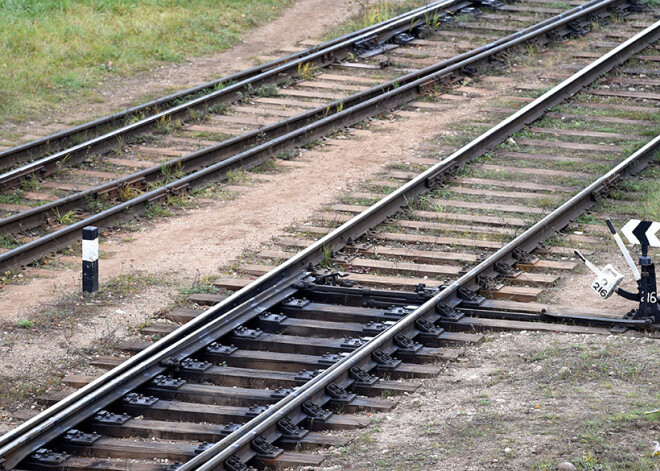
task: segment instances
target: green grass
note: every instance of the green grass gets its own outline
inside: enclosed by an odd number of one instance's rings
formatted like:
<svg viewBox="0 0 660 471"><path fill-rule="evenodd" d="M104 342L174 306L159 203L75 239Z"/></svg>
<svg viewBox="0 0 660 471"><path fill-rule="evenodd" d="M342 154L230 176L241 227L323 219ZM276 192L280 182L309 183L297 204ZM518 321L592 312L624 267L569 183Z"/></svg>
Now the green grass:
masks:
<svg viewBox="0 0 660 471"><path fill-rule="evenodd" d="M618 200L623 200L634 201L634 208L638 218L651 221L660 221L660 166L660 155L656 155L656 163L645 170L636 178L631 178L624 181L619 184L618 191L612 195ZM598 205L599 211L611 211L618 208L624 214L630 213L632 207L624 205L620 206L616 201L604 200Z"/></svg>
<svg viewBox="0 0 660 471"><path fill-rule="evenodd" d="M181 62L188 57L216 53L234 45L244 32L277 16L292 0L231 0L220 2L213 0L104 0L100 1L72 0L5 0L0 3L0 21L5 26L0 31L0 119L24 120L44 113L44 108L62 108L69 100L92 99L100 82L115 76L127 76L152 69L159 64Z"/></svg>
<svg viewBox="0 0 660 471"><path fill-rule="evenodd" d="M402 3L386 2L381 2L367 7L364 3L360 3L360 11L348 21L336 27L324 35L323 39L330 40L373 25L399 15L414 8L427 4L429 2L422 0L408 0Z"/></svg>
<svg viewBox="0 0 660 471"><path fill-rule="evenodd" d="M34 322L25 318L21 318L15 323L16 327L26 329L30 329L34 327Z"/></svg>

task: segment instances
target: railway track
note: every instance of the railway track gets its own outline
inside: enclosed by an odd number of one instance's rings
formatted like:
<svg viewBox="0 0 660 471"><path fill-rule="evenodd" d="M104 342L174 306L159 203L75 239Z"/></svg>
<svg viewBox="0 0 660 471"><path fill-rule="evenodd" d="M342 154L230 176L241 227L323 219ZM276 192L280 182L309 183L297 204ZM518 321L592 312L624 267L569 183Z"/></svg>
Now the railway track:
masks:
<svg viewBox="0 0 660 471"><path fill-rule="evenodd" d="M395 403L382 397L414 391L418 384L414 380L438 373L437 361L453 358L447 346L480 343L479 328L547 328L586 332L603 324L657 330L659 320L581 319L585 326L547 324L575 318L557 308L542 312L538 303L522 303L535 297L530 286L554 283L547 271L567 269L560 262L544 259L546 253L565 254L573 247L560 246L537 253L540 244L594 204L616 182L643 169L658 153L657 115L647 103L658 98L653 85L640 96L618 86L637 79L625 71L637 68L633 63L609 72L623 62L653 56L660 33L660 21L624 43L528 104L441 161L416 163L430 166L401 186L411 175L389 174L389 180L375 183L371 194L354 195L353 204L343 204L319 219L327 225L305 227L305 233L328 233L297 254L265 254L266 259L289 259L273 268L238 267L245 272L267 271L257 280L241 287L240 280L217 282L238 291L204 311L179 310L171 315L184 323L179 329L163 328L150 333L167 335L157 342L125 345L136 354L127 360L103 359L112 370L100 378L80 381L80 389L0 439L1 469L226 470L320 464L323 456L304 452L315 447L345 444L346 438L320 431L356 428L365 424L361 418L347 415L358 409L389 410ZM382 262L373 271L427 273L427 282L401 277L349 275L324 268L335 262L352 271L369 267L368 262ZM524 148L510 151L511 134L516 145L539 149L571 147L573 156L560 159L570 169L553 167L553 155ZM649 119L608 120L609 115L592 113L605 103L608 114L619 110L650 114ZM596 131L584 125L585 116L589 121L616 124L626 130ZM628 147L582 141L592 138L605 142L622 138ZM557 121L575 121L575 127L559 127ZM579 133L580 143L567 141L574 131ZM379 201L364 209L354 202ZM543 135L562 136L562 140L536 138ZM282 241L284 248L305 242ZM464 214L475 207L483 213Z"/></svg>
<svg viewBox="0 0 660 471"><path fill-rule="evenodd" d="M456 1L433 4L349 38L322 46L270 65L268 70L256 69L240 81L189 102L43 158L21 148L5 152L5 173L0 176L5 216L0 221L0 234L6 247L0 255L0 271L13 270L76 242L81 227L91 224L106 228L124 219L137 217L148 207L166 202L172 197L226 178L228 173L240 168L251 168L272 157L407 102L442 85L477 73L484 68L506 65L514 53L529 48L543 47L569 36L585 34L594 23L642 8L634 1L593 1L564 12L551 8L538 8L532 13L517 5L505 5L490 13L461 13L467 20L446 27L443 19L475 7ZM463 32L481 44L447 42L446 36L460 36ZM27 157L32 161L14 169L9 167ZM417 103L419 109L431 109L435 103ZM347 62L350 53L364 58L355 62ZM315 76L313 72L323 66L323 73ZM294 84L288 82L292 74L298 78ZM182 120L180 113L186 114L188 121ZM36 142L31 152L41 147Z"/></svg>

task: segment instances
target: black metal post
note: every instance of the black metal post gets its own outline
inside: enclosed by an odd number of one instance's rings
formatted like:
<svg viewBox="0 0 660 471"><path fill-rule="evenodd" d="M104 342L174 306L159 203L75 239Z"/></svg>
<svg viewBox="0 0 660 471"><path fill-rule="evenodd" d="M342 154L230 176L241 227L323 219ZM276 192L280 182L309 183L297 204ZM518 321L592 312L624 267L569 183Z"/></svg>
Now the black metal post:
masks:
<svg viewBox="0 0 660 471"><path fill-rule="evenodd" d="M651 259L648 255L648 250L649 246L646 244L642 244L642 255L639 260L641 271L641 277L639 284L640 304L637 317L644 318L650 317L654 318L654 323L660 322L660 306L658 303L655 267Z"/></svg>

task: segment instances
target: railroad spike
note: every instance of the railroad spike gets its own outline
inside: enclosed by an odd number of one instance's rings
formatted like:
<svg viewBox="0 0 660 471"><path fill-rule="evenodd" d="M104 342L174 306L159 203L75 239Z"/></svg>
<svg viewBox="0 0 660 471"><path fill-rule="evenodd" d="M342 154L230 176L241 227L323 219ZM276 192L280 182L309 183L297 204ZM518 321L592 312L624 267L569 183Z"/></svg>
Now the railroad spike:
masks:
<svg viewBox="0 0 660 471"><path fill-rule="evenodd" d="M255 417L259 415L268 409L268 406L262 405L253 405L246 411L245 416L250 418Z"/></svg>
<svg viewBox="0 0 660 471"><path fill-rule="evenodd" d="M213 443L204 441L197 446L194 451L195 455L200 454L209 449L215 444Z"/></svg>
<svg viewBox="0 0 660 471"><path fill-rule="evenodd" d="M501 261L497 261L494 266L495 271L501 275L507 278L516 278L521 274L521 270L516 269L512 266L506 263Z"/></svg>
<svg viewBox="0 0 660 471"><path fill-rule="evenodd" d="M468 307L476 307L483 303L486 298L477 294L476 292L466 287L462 286L458 288L457 293L459 297L462 301L461 305Z"/></svg>
<svg viewBox="0 0 660 471"><path fill-rule="evenodd" d="M134 418L127 414L112 413L112 412L105 410L100 410L93 416L92 421L96 423L107 425L122 425L132 419Z"/></svg>
<svg viewBox="0 0 660 471"><path fill-rule="evenodd" d="M178 389L186 383L186 380L178 378L174 378L171 376L162 375L157 375L151 382L154 387L156 387L170 390L174 390Z"/></svg>
<svg viewBox="0 0 660 471"><path fill-rule="evenodd" d="M464 314L453 307L447 304L443 303L436 304L436 312L442 316L442 321L447 322L456 322L463 318Z"/></svg>
<svg viewBox="0 0 660 471"><path fill-rule="evenodd" d="M148 407L156 403L159 399L153 396L146 396L141 394L135 393L127 393L122 399L123 404L131 406L135 406Z"/></svg>

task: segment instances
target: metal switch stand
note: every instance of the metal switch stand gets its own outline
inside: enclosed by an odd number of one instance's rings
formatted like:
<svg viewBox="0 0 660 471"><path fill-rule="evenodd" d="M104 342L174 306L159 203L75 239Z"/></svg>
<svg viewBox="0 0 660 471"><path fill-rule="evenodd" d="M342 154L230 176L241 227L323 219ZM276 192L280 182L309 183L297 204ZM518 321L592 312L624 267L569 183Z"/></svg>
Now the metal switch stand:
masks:
<svg viewBox="0 0 660 471"><path fill-rule="evenodd" d="M647 237L641 237L638 239L641 246L642 254L639 260L640 272L632 261L632 259L611 221L607 219L607 224L616 241L622 253L630 265L637 282L638 288L638 293L633 293L618 287L616 293L626 299L639 302L639 307L628 312L624 317L630 319L652 319L652 324L660 324L660 305L658 301L655 267L653 261L648 255L649 243Z"/></svg>

